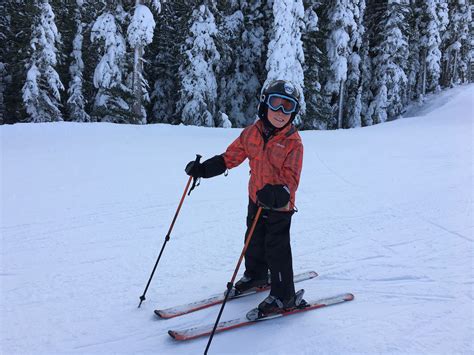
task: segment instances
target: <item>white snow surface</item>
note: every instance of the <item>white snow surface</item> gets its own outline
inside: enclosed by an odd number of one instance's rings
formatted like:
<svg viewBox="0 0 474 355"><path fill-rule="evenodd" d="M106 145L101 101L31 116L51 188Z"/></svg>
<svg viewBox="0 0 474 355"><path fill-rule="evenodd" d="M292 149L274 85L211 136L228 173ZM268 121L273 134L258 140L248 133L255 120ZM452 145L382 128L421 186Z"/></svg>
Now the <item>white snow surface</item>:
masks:
<svg viewBox="0 0 474 355"><path fill-rule="evenodd" d="M242 130L162 125L133 126L102 123L60 123L1 125L1 302L0 354L110 354L114 353L203 354L207 337L180 344L167 336L167 330L212 323L217 318L218 306L169 320L156 319L152 310L190 302L225 289L242 249L247 199L248 164L233 169L228 176L205 180L186 199L142 307L137 306L185 186L184 166L197 152L208 158L223 151ZM346 130L301 132L305 148L303 171L297 199L299 211L293 217L292 240L295 273L315 269L321 276L297 285L306 289L306 300L347 292L355 293L355 301L229 331L215 336L209 354L473 354L473 336L473 108L474 84L457 91L425 116L405 118L375 126ZM231 319L248 311L266 296L262 294L228 302L222 320Z"/></svg>

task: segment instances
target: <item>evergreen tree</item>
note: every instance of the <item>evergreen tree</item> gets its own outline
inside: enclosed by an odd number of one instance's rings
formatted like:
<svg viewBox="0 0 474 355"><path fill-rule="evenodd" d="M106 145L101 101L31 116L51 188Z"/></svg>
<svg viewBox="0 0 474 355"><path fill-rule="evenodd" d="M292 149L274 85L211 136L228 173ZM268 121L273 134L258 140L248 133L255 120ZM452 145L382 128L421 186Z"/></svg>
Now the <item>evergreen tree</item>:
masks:
<svg viewBox="0 0 474 355"><path fill-rule="evenodd" d="M192 13L192 9L196 7L195 1L177 0L170 2L163 2L159 20L155 29L154 40L150 45L149 55L145 55L146 62L150 62L150 66L148 72L153 87L151 95L152 107L152 111L148 120L151 123L171 123L175 124L180 122L180 117L176 105L179 99L180 95L179 91L181 86L179 74L179 69L182 63L181 48L185 41L187 32L182 29L187 27Z"/></svg>
<svg viewBox="0 0 474 355"><path fill-rule="evenodd" d="M442 82L443 86L448 87L469 81L469 67L470 63L469 48L471 46L469 32L469 26L472 22L471 13L467 0L449 1L449 24L446 31L442 37L442 61L443 65L442 76Z"/></svg>
<svg viewBox="0 0 474 355"><path fill-rule="evenodd" d="M76 34L77 25L76 22L76 12L78 8L78 4L76 0L49 0L51 6L55 15L55 22L58 32L58 40L56 44L57 54L57 64L55 68L64 86L65 92L69 92L70 76L70 69L73 59L73 45ZM67 101L68 101L68 95L61 95L61 111L65 120L70 120ZM79 0L80 2L84 0Z"/></svg>
<svg viewBox="0 0 474 355"><path fill-rule="evenodd" d="M351 10L348 0L336 0L327 8L326 13L328 20L329 29L328 34L328 38L326 42L326 49L330 65L329 75L325 86L326 92L332 96L332 100L333 112L337 112L337 128L342 128L344 107L345 82L347 78L348 65L347 60L351 52L351 48L349 48L349 32L353 31L356 25L354 21L354 15Z"/></svg>
<svg viewBox="0 0 474 355"><path fill-rule="evenodd" d="M179 75L181 79L180 99L177 104L177 109L181 112L182 122L188 125L195 125L212 127L216 125L214 118L216 114L217 83L214 69L219 61L220 57L215 44L215 37L217 34L215 19L208 5L203 4L194 10L190 22L190 35L186 40L183 50L185 59L179 70Z"/></svg>
<svg viewBox="0 0 474 355"><path fill-rule="evenodd" d="M228 1L223 1L222 7L227 10L223 15L220 27L219 48L221 59L220 63L226 63L225 67L219 66L219 107L221 111L228 113L233 124L238 127L244 127L254 122L257 113L259 90L261 86L259 78L263 76L264 69L261 64L265 51L264 24L268 21L264 15L268 5L259 1L246 1L234 2L234 6L230 7Z"/></svg>
<svg viewBox="0 0 474 355"><path fill-rule="evenodd" d="M143 4L143 0L136 0L134 12L131 22L128 28L127 34L128 41L130 45L134 50L133 73L132 87L133 95L133 100L132 109L135 116L135 122L146 124L146 112L142 101L148 102L150 101L148 93L148 84L143 72L143 60L144 48L152 42L154 29L156 25L152 14L149 8ZM162 9L159 1L155 1L155 7L158 12Z"/></svg>
<svg viewBox="0 0 474 355"><path fill-rule="evenodd" d="M435 91L440 89L439 82L441 74L441 53L440 49L441 43L441 33L444 31L447 24L446 19L446 9L444 0L420 0L418 3L422 16L419 29L421 34L420 42L421 48L423 68L422 89L422 96L428 91Z"/></svg>
<svg viewBox="0 0 474 355"><path fill-rule="evenodd" d="M82 60L84 64L83 74L82 89L84 97L85 111L93 122L97 121L97 117L93 115L95 99L98 91L94 84L94 76L95 70L102 57L101 52L103 52L103 42L98 40L92 41L93 35L92 29L98 17L106 11L107 4L107 0L99 0L95 1L84 1L82 4L82 9L81 14L83 26L82 48L87 49L82 52Z"/></svg>
<svg viewBox="0 0 474 355"><path fill-rule="evenodd" d="M0 48L0 125L4 123L4 119L6 111L4 95L5 89L7 85L7 65L6 60L8 51L6 49L7 45L2 45ZM7 3L3 1L0 5L0 42L6 44L10 36L9 30L10 26L10 18L7 12Z"/></svg>
<svg viewBox="0 0 474 355"><path fill-rule="evenodd" d="M242 119L243 110L235 109L236 105L238 108L242 107L243 95L238 91L236 77L234 74L237 66L240 66L241 54L239 48L243 30L243 21L244 17L238 1L218 1L215 5L216 22L218 33L216 37L216 47L220 57L215 69L216 78L218 86L217 91L217 113L218 111L216 126L222 126L224 121L221 120L230 117L236 127Z"/></svg>
<svg viewBox="0 0 474 355"><path fill-rule="evenodd" d="M85 101L83 93L83 75L84 67L82 46L83 48L83 39L84 25L82 21L82 7L83 3L82 0L77 0L77 7L75 12L76 32L73 42L73 49L71 55L72 61L69 68L70 77L70 81L68 89L68 94L67 107L69 116L69 120L79 122L90 122L91 118L85 111Z"/></svg>
<svg viewBox="0 0 474 355"><path fill-rule="evenodd" d="M372 48L374 69L372 91L375 97L371 102L368 111L368 115L371 115L373 123L379 123L384 122L388 119L393 119L401 114L404 106L407 102L406 97L407 85L408 81L406 73L407 68L406 61L408 54L407 18L409 10L408 4L406 0L388 0L387 5L382 18L378 23L377 32L376 46Z"/></svg>
<svg viewBox="0 0 474 355"><path fill-rule="evenodd" d="M422 52L421 45L419 27L420 29L421 18L420 9L417 5L417 0L410 0L410 10L407 17L408 31L408 41L409 51L407 63L407 100L420 100L422 97L422 89L423 67L421 52Z"/></svg>
<svg viewBox="0 0 474 355"><path fill-rule="evenodd" d="M362 50L363 36L365 31L365 27L363 23L363 19L366 6L365 0L351 0L348 4L350 11L353 16L352 26L349 27L349 43L348 70L345 86L346 91L343 120L342 124L343 128L353 128L362 126L361 118L362 106L362 82L361 77L362 63Z"/></svg>
<svg viewBox="0 0 474 355"><path fill-rule="evenodd" d="M282 79L290 81L294 84L301 95L300 103L301 109L300 108L301 115L305 115L306 105L303 92L304 80L303 70L304 56L303 47L301 39L301 31L303 27L304 9L302 0L283 0L273 2L273 24L271 28L270 41L268 49L266 65L267 75L265 86L274 80ZM297 117L294 123L297 125L301 124L301 118Z"/></svg>
<svg viewBox="0 0 474 355"><path fill-rule="evenodd" d="M94 85L98 90L94 101L93 114L98 121L121 123L141 123L141 118L137 119L133 114L131 104L133 101L132 90L127 85L127 77L128 71L126 54L126 44L125 39L122 33L122 25L126 22L127 14L120 3L113 1L108 3L103 13L98 17L93 26L91 34L91 42L101 42L101 51L102 57L96 67L94 73Z"/></svg>
<svg viewBox="0 0 474 355"><path fill-rule="evenodd" d="M374 124L372 114L369 113L369 104L375 99L371 89L374 78L373 79L374 68L372 48L376 46L376 35L378 30L377 26L381 19L385 9L385 1L371 0L366 0L366 9L363 18L363 23L365 30L362 38L361 53L361 86L362 90L361 99L361 120L362 126L369 126Z"/></svg>
<svg viewBox="0 0 474 355"><path fill-rule="evenodd" d="M33 26L33 31L30 44L31 50L26 81L22 89L23 95L23 101L30 120L30 121L35 122L63 121L60 109L60 90L65 90L55 69L57 62L56 54L57 50L55 46L59 38L57 28L54 21L55 17L48 0L36 0L34 3L35 16Z"/></svg>
<svg viewBox="0 0 474 355"><path fill-rule="evenodd" d="M305 9L305 17L304 15L305 30L302 34L303 45L305 58L304 71L304 83L305 89L306 111L301 117L302 124L300 126L301 129L327 129L328 123L332 118L332 110L329 103L330 97L324 94L322 83L324 79L324 68L328 67L328 59L325 53L325 41L323 37L321 28L319 26L320 19L317 13L322 4L322 1L316 0L309 0L304 3Z"/></svg>
<svg viewBox="0 0 474 355"><path fill-rule="evenodd" d="M10 124L17 122L25 121L27 118L22 98L22 87L26 80L26 72L25 68L30 59L30 44L33 26L31 25L36 12L36 6L32 1L28 2L12 0L7 0L1 3L6 9L6 18L8 25L6 32L8 40L0 46L4 55L2 60L5 64L7 74L5 78L6 86L4 89L5 111L4 123Z"/></svg>

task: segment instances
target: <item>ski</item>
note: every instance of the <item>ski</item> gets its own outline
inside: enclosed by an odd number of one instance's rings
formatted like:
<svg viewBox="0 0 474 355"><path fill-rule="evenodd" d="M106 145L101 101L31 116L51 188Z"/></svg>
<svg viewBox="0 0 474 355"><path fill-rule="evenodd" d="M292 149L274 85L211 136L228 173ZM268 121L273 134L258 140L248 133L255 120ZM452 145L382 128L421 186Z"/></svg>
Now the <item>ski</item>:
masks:
<svg viewBox="0 0 474 355"><path fill-rule="evenodd" d="M307 302L308 305L304 308L297 308L281 313L272 315L267 317L259 318L255 320L250 320L245 316L227 321L220 322L216 329L216 333L225 331L244 326L254 324L259 322L308 311L346 302L354 299L354 294L349 293L339 295L313 301ZM176 340L183 341L189 340L204 336L210 335L215 324L210 324L208 325L179 330L169 330L168 334Z"/></svg>
<svg viewBox="0 0 474 355"><path fill-rule="evenodd" d="M159 317L164 319L168 319L176 317L197 311L206 308L216 305L220 304L224 301L225 295L224 291L222 293L211 296L208 298L204 299L194 302L182 305L160 310L155 310L154 313ZM296 283L311 279L316 277L319 275L314 271L309 271L307 272L301 273L294 276L294 282ZM234 296L229 296L228 300L244 297L253 294L264 291L270 289L270 285L267 286L253 289L241 294Z"/></svg>

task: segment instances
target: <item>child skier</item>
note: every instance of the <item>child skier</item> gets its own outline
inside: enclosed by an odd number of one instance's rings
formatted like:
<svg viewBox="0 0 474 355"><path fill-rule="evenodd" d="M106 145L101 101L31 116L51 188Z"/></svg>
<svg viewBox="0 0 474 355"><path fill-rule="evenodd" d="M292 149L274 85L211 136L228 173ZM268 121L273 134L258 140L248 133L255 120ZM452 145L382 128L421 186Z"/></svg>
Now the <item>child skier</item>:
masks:
<svg viewBox="0 0 474 355"><path fill-rule="evenodd" d="M227 149L222 155L217 155L201 163L189 162L185 170L187 174L196 178L208 178L216 176L239 165L248 157L250 166L249 201L247 219L247 236L259 205L264 208L245 254L245 272L242 278L236 283L234 292L238 294L268 284L268 269L270 270L271 284L271 293L258 307L260 316L276 313L304 304L301 290L296 296L293 279L292 257L290 242L290 225L295 206L295 195L299 182L303 157L303 146L300 136L292 123L299 110L300 95L292 83L281 79L270 83L262 92L258 109L259 120L244 129L240 135Z"/></svg>

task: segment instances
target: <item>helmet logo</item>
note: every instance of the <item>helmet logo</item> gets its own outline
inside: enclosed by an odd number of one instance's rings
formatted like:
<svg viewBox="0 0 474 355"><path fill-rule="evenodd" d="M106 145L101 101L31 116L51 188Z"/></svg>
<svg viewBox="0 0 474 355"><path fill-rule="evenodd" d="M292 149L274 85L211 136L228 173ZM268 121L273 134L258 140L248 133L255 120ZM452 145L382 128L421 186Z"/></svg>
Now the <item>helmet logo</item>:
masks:
<svg viewBox="0 0 474 355"><path fill-rule="evenodd" d="M292 93L296 90L295 89L293 85L294 84L292 84L288 82L287 81L284 85L284 89L287 94L289 95L294 94Z"/></svg>

